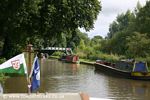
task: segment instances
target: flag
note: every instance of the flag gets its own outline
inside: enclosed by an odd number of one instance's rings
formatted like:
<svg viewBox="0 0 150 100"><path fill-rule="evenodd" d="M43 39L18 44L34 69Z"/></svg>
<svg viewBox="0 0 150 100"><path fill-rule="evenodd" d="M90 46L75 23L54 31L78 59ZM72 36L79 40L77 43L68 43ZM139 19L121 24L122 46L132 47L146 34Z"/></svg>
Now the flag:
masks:
<svg viewBox="0 0 150 100"><path fill-rule="evenodd" d="M24 75L26 74L27 76L27 69L25 61L24 54L22 54L24 53L20 54L12 58L0 65L0 73L7 73L10 74L8 73L12 74L12 73Z"/></svg>
<svg viewBox="0 0 150 100"><path fill-rule="evenodd" d="M36 56L34 59L34 60L31 71L29 78L30 77L32 81L31 84L31 92L33 92L39 88L40 84L40 69L38 57Z"/></svg>

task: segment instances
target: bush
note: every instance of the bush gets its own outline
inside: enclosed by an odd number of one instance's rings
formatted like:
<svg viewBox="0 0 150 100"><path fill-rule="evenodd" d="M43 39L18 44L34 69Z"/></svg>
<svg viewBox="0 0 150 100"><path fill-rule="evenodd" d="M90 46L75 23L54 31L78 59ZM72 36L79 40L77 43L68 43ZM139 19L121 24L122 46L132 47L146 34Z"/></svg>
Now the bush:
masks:
<svg viewBox="0 0 150 100"><path fill-rule="evenodd" d="M117 55L111 54L100 53L93 56L95 57L92 58L97 58L94 60L98 59L105 60L109 62L116 62L117 61L122 57Z"/></svg>
<svg viewBox="0 0 150 100"><path fill-rule="evenodd" d="M78 54L80 58L87 59L87 55L83 52L77 52L77 56Z"/></svg>
<svg viewBox="0 0 150 100"><path fill-rule="evenodd" d="M5 76L5 74L1 73L0 74L0 83L2 83L2 85L9 76Z"/></svg>
<svg viewBox="0 0 150 100"><path fill-rule="evenodd" d="M51 55L54 56L61 56L65 53L58 51L56 52L55 52Z"/></svg>
<svg viewBox="0 0 150 100"><path fill-rule="evenodd" d="M1 64L7 60L5 58L1 58L0 60L0 64Z"/></svg>
<svg viewBox="0 0 150 100"><path fill-rule="evenodd" d="M9 76L5 76L3 73L0 73L0 83L4 83L5 81L8 77ZM5 58L1 58L0 60L0 64L4 63L6 60Z"/></svg>

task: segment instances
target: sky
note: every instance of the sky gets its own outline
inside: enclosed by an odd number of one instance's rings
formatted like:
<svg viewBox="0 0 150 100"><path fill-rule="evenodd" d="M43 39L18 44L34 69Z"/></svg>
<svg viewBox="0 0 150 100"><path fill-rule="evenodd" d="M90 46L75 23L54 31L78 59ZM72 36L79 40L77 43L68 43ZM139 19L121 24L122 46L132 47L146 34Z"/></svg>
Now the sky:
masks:
<svg viewBox="0 0 150 100"><path fill-rule="evenodd" d="M118 14L124 13L128 10L132 10L132 11L134 10L136 6L138 1L140 2L142 6L144 6L147 0L100 0L101 2L102 9L99 14L97 20L96 20L94 25L94 29L88 32L84 31L86 30L80 29L83 33L84 32L88 33L88 37L92 38L93 37L97 35L99 35L103 37L105 37L107 34L109 29L109 25L115 20Z"/></svg>

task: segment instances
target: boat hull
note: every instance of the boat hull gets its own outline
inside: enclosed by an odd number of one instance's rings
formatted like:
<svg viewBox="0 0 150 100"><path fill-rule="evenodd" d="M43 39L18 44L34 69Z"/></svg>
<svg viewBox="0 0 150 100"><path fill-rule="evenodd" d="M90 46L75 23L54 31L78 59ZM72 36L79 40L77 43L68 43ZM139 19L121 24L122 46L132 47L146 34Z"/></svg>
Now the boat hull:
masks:
<svg viewBox="0 0 150 100"><path fill-rule="evenodd" d="M131 75L132 79L143 80L150 80L150 72L145 73L143 72L132 72Z"/></svg>
<svg viewBox="0 0 150 100"><path fill-rule="evenodd" d="M72 63L79 64L80 63L79 58L78 56L74 55L65 55L67 56L62 56L60 59L61 61L65 61L67 63Z"/></svg>
<svg viewBox="0 0 150 100"><path fill-rule="evenodd" d="M150 73L149 73L146 75L143 74L142 76L140 71L139 73L138 71L135 75L135 72L124 71L122 70L117 69L114 67L109 66L102 64L96 63L94 64L95 66L95 71L99 71L108 75L111 75L112 76L124 78L138 80L150 80ZM137 73L140 74L140 75L137 75Z"/></svg>

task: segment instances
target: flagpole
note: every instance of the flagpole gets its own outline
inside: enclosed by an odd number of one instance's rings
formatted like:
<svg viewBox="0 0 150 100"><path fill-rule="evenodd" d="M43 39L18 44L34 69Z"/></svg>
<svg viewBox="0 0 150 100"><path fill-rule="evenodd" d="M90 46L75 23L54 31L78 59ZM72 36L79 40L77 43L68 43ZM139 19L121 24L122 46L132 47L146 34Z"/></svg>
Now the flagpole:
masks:
<svg viewBox="0 0 150 100"><path fill-rule="evenodd" d="M32 84L31 81L35 81L34 79L35 79L34 77L33 80L31 78L33 73L33 69L34 67L33 67L34 65L31 65L32 59L31 58L31 54L34 53L33 48L32 48L32 44L29 44L27 46L26 52L27 52L28 56L27 58L28 58L28 68L27 70L28 72L26 77L27 77L27 84L28 84L28 94L31 94L32 91L31 90L32 87L31 87L31 85ZM37 59L34 58L33 64L35 64L35 62ZM41 84L39 82L37 83L38 86ZM36 57L37 57L38 52L36 53ZM37 77L36 77L36 81L38 81ZM37 67L39 67L39 63ZM40 74L38 74L39 78L40 76L39 76ZM29 73L29 75L28 74ZM39 72L40 73L40 72ZM37 73L36 73L37 74ZM37 75L36 76L37 76ZM35 76L34 76L35 77Z"/></svg>
<svg viewBox="0 0 150 100"><path fill-rule="evenodd" d="M27 77L28 88L28 92L29 96L31 93L31 81L28 75Z"/></svg>
<svg viewBox="0 0 150 100"><path fill-rule="evenodd" d="M32 44L28 44L27 46L28 58L28 71L30 74L31 70L31 65L32 67L31 62L32 62L31 59L32 48ZM32 93L31 92L31 81L29 75L27 73L27 77L28 89L28 94Z"/></svg>

